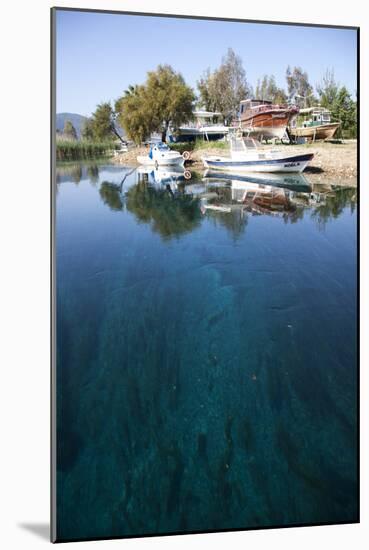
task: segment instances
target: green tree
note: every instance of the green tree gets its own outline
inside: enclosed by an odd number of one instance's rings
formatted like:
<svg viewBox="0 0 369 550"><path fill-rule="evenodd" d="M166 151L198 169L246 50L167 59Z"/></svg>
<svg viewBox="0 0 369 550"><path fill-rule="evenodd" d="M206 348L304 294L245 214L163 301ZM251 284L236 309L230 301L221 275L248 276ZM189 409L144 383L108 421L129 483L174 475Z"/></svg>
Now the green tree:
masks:
<svg viewBox="0 0 369 550"><path fill-rule="evenodd" d="M67 138L76 140L77 138L77 133L71 121L67 120L66 120L64 125L63 134Z"/></svg>
<svg viewBox="0 0 369 550"><path fill-rule="evenodd" d="M83 124L81 130L81 135L84 140L92 140L93 138L93 129L92 120L89 118L83 122Z"/></svg>
<svg viewBox="0 0 369 550"><path fill-rule="evenodd" d="M125 130L129 138L133 140L136 144L140 144L143 141L148 138L153 130L152 114L149 109L146 99L145 87L136 85L137 86L130 86L124 93L124 95L115 102L115 110L117 114L117 118L119 123Z"/></svg>
<svg viewBox="0 0 369 550"><path fill-rule="evenodd" d="M124 96L118 99L115 106L119 122L126 130L130 138L137 142L141 141L146 138L154 131L160 131L162 135L162 140L166 142L166 137L169 126L177 127L191 118L193 110L194 95L193 91L185 82L181 74L176 72L168 65L159 65L155 71L148 72L146 82L139 86L131 86L125 91Z"/></svg>
<svg viewBox="0 0 369 550"><path fill-rule="evenodd" d="M246 75L241 58L230 47L225 55L222 59L221 65L213 73L208 69L197 83L199 94L199 103L209 110L221 112L225 118L232 118L238 114L240 101L248 97L251 93L251 89L247 82Z"/></svg>
<svg viewBox="0 0 369 550"><path fill-rule="evenodd" d="M208 111L216 111L216 106L214 98L212 95L212 74L209 67L203 74L197 82L197 86L199 94L197 103L200 108L203 108Z"/></svg>
<svg viewBox="0 0 369 550"><path fill-rule="evenodd" d="M313 88L309 81L307 72L303 71L301 67L294 67L293 70L288 65L286 72L287 89L288 93L288 98L295 101L300 104L304 107L308 107L316 103L316 99L313 93Z"/></svg>
<svg viewBox="0 0 369 550"><path fill-rule="evenodd" d="M345 86L338 89L337 95L330 109L332 114L333 119L341 121L341 130L349 137L355 138L357 135L357 103L352 99L350 94Z"/></svg>
<svg viewBox="0 0 369 550"><path fill-rule="evenodd" d="M115 113L112 108L109 102L104 103L100 103L97 107L91 118L91 130L93 139L97 141L102 141L111 139L114 137L118 138L122 142L124 141L118 132L115 125Z"/></svg>
<svg viewBox="0 0 369 550"><path fill-rule="evenodd" d="M168 65L159 65L156 71L149 72L146 83L145 92L148 103L148 107L152 112L152 122L154 130L158 131L162 131L162 141L166 141L166 136L170 123L175 128L179 127L181 123L188 121L192 115L195 97L192 88L187 86L181 74L176 72Z"/></svg>
<svg viewBox="0 0 369 550"><path fill-rule="evenodd" d="M255 93L255 97L259 99L267 100L271 101L276 104L282 104L287 102L287 96L284 90L278 87L276 83L274 75L269 76L265 74L262 79L258 79L256 88Z"/></svg>

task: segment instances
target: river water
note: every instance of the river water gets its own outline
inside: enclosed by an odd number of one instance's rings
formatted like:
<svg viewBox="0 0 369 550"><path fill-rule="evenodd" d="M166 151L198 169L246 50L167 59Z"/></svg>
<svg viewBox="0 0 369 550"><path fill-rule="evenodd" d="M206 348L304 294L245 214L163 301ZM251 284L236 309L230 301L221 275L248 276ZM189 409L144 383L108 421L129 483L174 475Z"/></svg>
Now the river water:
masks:
<svg viewBox="0 0 369 550"><path fill-rule="evenodd" d="M242 176L223 174L192 174L146 171L106 164L84 163L57 167L56 224L57 304L57 415L58 433L57 484L58 538L62 540L357 521L357 376L356 321L357 243L356 188L327 182L312 186L304 176Z"/></svg>

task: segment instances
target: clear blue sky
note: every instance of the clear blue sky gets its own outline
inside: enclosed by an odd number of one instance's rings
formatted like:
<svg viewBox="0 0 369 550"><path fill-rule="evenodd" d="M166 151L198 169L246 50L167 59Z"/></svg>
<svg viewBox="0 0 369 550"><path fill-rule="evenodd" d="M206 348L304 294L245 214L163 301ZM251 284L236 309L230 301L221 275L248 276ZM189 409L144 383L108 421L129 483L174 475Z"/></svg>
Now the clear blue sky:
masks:
<svg viewBox="0 0 369 550"><path fill-rule="evenodd" d="M144 82L147 71L154 69L158 64L170 64L176 71L180 71L188 84L194 87L204 70L216 68L229 47L241 56L249 83L255 87L257 79L264 74L274 74L279 86L285 87L285 73L287 65L300 66L309 73L310 82L315 86L327 68L333 68L337 80L348 88L353 95L356 91L356 31L324 28L197 20L68 11L57 11L57 112L71 112L89 116L99 102L116 100L129 85Z"/></svg>

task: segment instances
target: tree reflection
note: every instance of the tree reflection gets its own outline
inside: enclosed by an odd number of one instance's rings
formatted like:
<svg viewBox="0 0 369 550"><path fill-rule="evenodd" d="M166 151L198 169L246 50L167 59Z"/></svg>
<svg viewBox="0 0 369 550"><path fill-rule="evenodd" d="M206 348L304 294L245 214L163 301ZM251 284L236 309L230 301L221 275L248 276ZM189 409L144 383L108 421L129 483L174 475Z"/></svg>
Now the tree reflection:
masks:
<svg viewBox="0 0 369 550"><path fill-rule="evenodd" d="M216 226L221 226L225 228L231 235L234 240L237 240L244 232L246 228L248 221L248 215L244 209L239 208L237 209L233 209L229 212L219 212L208 210L206 212L208 219L212 221Z"/></svg>
<svg viewBox="0 0 369 550"><path fill-rule="evenodd" d="M326 194L322 203L316 206L311 215L311 217L317 221L319 227L323 229L328 221L333 218L334 219L339 217L347 206L351 206L351 213L354 213L356 209L357 197L357 191L356 187L348 187L332 186L332 191Z"/></svg>
<svg viewBox="0 0 369 550"><path fill-rule="evenodd" d="M98 183L99 177L99 169L97 165L88 165L86 169L87 175L92 185L96 185Z"/></svg>
<svg viewBox="0 0 369 550"><path fill-rule="evenodd" d="M68 163L63 163L56 166L56 183L59 184L65 182L71 181L77 184L83 179L88 178L91 184L95 185L98 183L99 175L99 168L97 164Z"/></svg>
<svg viewBox="0 0 369 550"><path fill-rule="evenodd" d="M111 210L115 211L119 211L123 210L124 206L124 202L121 190L121 186L110 182L104 181L101 185L99 191L100 196L104 204L106 204Z"/></svg>
<svg viewBox="0 0 369 550"><path fill-rule="evenodd" d="M153 230L161 235L162 238L167 239L174 237L178 237L193 230L201 224L201 214L198 199L188 195L175 194L171 191L169 186L159 189L149 186L145 182L140 182L129 189L125 196L127 209L134 214L139 221L152 224Z"/></svg>

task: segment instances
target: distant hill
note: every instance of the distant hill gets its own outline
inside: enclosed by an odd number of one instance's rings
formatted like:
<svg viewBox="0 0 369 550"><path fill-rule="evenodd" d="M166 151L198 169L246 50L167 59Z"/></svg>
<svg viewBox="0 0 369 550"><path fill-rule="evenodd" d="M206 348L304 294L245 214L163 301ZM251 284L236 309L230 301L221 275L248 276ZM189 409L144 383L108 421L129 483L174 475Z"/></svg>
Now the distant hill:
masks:
<svg viewBox="0 0 369 550"><path fill-rule="evenodd" d="M81 135L81 131L83 123L88 118L79 114L71 113L56 113L56 129L62 131L65 123L68 119L72 123L77 132L77 136L80 137Z"/></svg>
<svg viewBox="0 0 369 550"><path fill-rule="evenodd" d="M84 121L87 120L88 117L74 113L56 113L56 129L62 131L64 127L65 121L69 120L73 125L76 130L78 138L82 137L81 136L81 132ZM118 131L123 138L125 137L125 133L123 129L117 124L116 126Z"/></svg>

